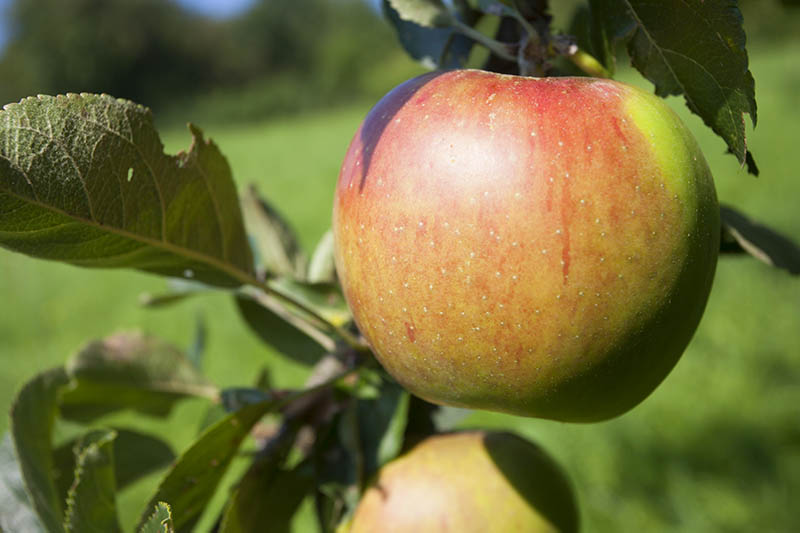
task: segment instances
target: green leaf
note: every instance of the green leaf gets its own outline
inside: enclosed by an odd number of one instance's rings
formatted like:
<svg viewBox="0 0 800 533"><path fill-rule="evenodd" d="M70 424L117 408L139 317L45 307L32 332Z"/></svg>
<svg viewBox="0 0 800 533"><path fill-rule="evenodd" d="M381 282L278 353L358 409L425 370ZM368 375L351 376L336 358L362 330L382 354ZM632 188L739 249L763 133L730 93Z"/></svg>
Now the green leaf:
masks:
<svg viewBox="0 0 800 533"><path fill-rule="evenodd" d="M304 277L306 269L306 258L301 248L295 232L273 206L260 196L255 186L251 184L246 190L242 200L242 206L247 227L252 233L259 252L260 260L269 275L286 276L299 279Z"/></svg>
<svg viewBox="0 0 800 533"><path fill-rule="evenodd" d="M656 94L662 96L683 94L690 110L700 116L709 127L722 138L742 164L748 162L743 114L749 114L754 125L757 120L754 80L749 69L741 14L735 0L667 0L656 2L645 0L590 0L591 12L596 33L606 42L605 48L613 49L613 39L628 39L628 51L634 67L655 85Z"/></svg>
<svg viewBox="0 0 800 533"><path fill-rule="evenodd" d="M195 333L193 338L192 343L187 351L187 358L198 370L202 369L203 358L205 353L207 338L207 329L205 320L202 314L198 313L196 321Z"/></svg>
<svg viewBox="0 0 800 533"><path fill-rule="evenodd" d="M393 6L394 2L384 0L382 4L385 15L396 31L400 43L410 56L429 68L447 69L460 68L465 65L474 44L474 40L455 32L450 27L429 27L403 18ZM459 15L459 19L464 18Z"/></svg>
<svg viewBox="0 0 800 533"><path fill-rule="evenodd" d="M334 257L334 242L333 233L330 228L322 237L313 252L308 268L306 279L309 283L335 283L337 278L336 273Z"/></svg>
<svg viewBox="0 0 800 533"><path fill-rule="evenodd" d="M27 98L0 111L0 246L36 257L88 267L114 268L126 267L169 276L191 278L215 285L237 286L254 278L252 254L248 245L237 196L227 161L213 142L204 140L201 130L190 125L193 142L189 152L170 157L165 154L149 110L134 103L105 95L71 94L66 96Z"/></svg>
<svg viewBox="0 0 800 533"><path fill-rule="evenodd" d="M266 530L266 525L271 533L290 533L292 519L306 495L310 493L315 484L312 472L307 463L302 463L290 470L281 469L273 462L268 461L254 464L240 482L232 496L224 513L219 533L248 533Z"/></svg>
<svg viewBox="0 0 800 533"><path fill-rule="evenodd" d="M727 253L746 253L767 264L787 271L793 275L800 275L800 247L790 239L767 227L750 219L744 214L729 206L721 205L720 209L722 228L722 246L721 251Z"/></svg>
<svg viewBox="0 0 800 533"><path fill-rule="evenodd" d="M99 430L84 436L81 449L77 450L76 465L74 480L67 497L67 508L65 516L65 531L80 533L88 532L109 533L121 531L115 499L116 485L114 473L113 444L116 435L114 431Z"/></svg>
<svg viewBox="0 0 800 533"><path fill-rule="evenodd" d="M267 401L261 403L249 405L221 420L212 426L192 444L188 450L181 455L159 484L156 494L150 499L140 520L139 528L147 521L152 508L160 501L169 501L174 513L173 519L175 531L190 531L212 497L219 483L243 441L257 421L263 416L280 405L278 401Z"/></svg>
<svg viewBox="0 0 800 533"><path fill-rule="evenodd" d="M385 381L380 394L375 400L364 400L358 401L358 422L360 441L365 463L365 473L368 477L375 473L379 468L397 456L401 452L408 415L409 400L410 394L394 382Z"/></svg>
<svg viewBox="0 0 800 533"><path fill-rule="evenodd" d="M289 296L293 300L305 305L318 313L329 322L337 326L342 326L352 320L352 315L338 284L330 283L319 283L315 284L299 282L288 278L277 278L268 281L269 287L279 293Z"/></svg>
<svg viewBox="0 0 800 533"><path fill-rule="evenodd" d="M141 527L138 533L174 533L171 509L169 505L163 502L159 502L155 507L155 511Z"/></svg>
<svg viewBox="0 0 800 533"><path fill-rule="evenodd" d="M154 436L127 429L115 428L116 438L114 442L114 471L117 489L122 490L136 481L149 474L168 465L175 459L175 455L169 445ZM61 445L54 451L55 463L55 477L62 500L66 499L68 491L73 482L76 453L81 450L83 438L77 438Z"/></svg>
<svg viewBox="0 0 800 533"><path fill-rule="evenodd" d="M452 431L473 411L468 409L436 405L416 397L412 396L409 403L406 428L404 445L406 449L427 437L434 434Z"/></svg>
<svg viewBox="0 0 800 533"><path fill-rule="evenodd" d="M159 416L166 416L177 401L194 396L216 399L217 391L179 349L158 339L133 332L116 334L101 340L91 342L77 353L67 364L67 371L72 380L69 387L61 394L61 412L65 418L87 420L121 409L132 409L148 414Z"/></svg>
<svg viewBox="0 0 800 533"><path fill-rule="evenodd" d="M423 27L444 27L449 26L452 20L452 16L449 12L445 4L440 0L388 0L388 2L402 20L412 22Z"/></svg>
<svg viewBox="0 0 800 533"><path fill-rule="evenodd" d="M64 368L57 368L39 374L27 383L18 394L11 409L11 433L25 486L35 511L47 531L52 533L64 531L62 524L63 507L54 478L54 459L52 447L52 432L57 410L57 400L59 389L67 383L68 378Z"/></svg>
<svg viewBox="0 0 800 533"><path fill-rule="evenodd" d="M141 306L155 309L183 302L187 298L202 294L207 294L212 291L214 287L201 283L180 278L170 278L168 281L168 288L165 292L153 294L154 293L142 293L139 298Z"/></svg>
<svg viewBox="0 0 800 533"><path fill-rule="evenodd" d="M45 533L45 528L33 510L30 498L26 491L19 463L15 455L13 442L8 432L0 443L0 531L16 532Z"/></svg>
<svg viewBox="0 0 800 533"><path fill-rule="evenodd" d="M286 315L277 308L273 309L267 308L245 296L237 296L235 300L240 314L251 331L265 343L279 353L295 361L308 365L313 365L325 354L326 349L316 342L303 331L285 319Z"/></svg>

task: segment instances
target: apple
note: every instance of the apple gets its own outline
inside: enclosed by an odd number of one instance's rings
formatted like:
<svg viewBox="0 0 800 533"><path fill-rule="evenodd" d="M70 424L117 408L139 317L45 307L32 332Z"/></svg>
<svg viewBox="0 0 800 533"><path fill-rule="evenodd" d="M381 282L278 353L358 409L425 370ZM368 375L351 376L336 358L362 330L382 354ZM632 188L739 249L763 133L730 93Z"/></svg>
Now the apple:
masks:
<svg viewBox="0 0 800 533"><path fill-rule="evenodd" d="M334 198L333 227L337 270L356 323L384 368L411 392L430 402L568 421L598 421L622 414L646 398L674 367L699 324L712 284L720 240L719 211L712 177L696 141L674 113L659 98L633 86L604 79L564 77L539 79L464 70L426 74L406 82L390 92L371 110L353 138L342 166Z"/></svg>
<svg viewBox="0 0 800 533"><path fill-rule="evenodd" d="M365 491L349 525L349 532L417 533L450 531L462 533L523 532L573 532L578 530L578 515L576 502L569 482L558 466L537 446L510 433L466 432L429 437L403 456L381 469L372 485Z"/></svg>

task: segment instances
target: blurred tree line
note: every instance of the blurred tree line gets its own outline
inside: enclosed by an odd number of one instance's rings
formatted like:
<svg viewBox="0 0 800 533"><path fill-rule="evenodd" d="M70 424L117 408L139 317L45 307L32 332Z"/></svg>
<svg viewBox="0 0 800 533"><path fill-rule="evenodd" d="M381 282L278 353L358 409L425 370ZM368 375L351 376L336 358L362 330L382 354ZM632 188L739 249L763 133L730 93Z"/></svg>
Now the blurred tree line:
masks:
<svg viewBox="0 0 800 533"><path fill-rule="evenodd" d="M233 19L215 20L188 11L170 0L12 0L6 13L11 34L0 60L0 105L29 95L74 92L103 92L137 101L153 108L160 121L240 121L362 98L377 99L390 87L418 72L397 44L394 32L364 0L257 0L250 10ZM786 9L800 0L740 0L750 41L774 42L799 36L800 9ZM586 0L559 0L550 4L554 12L571 13Z"/></svg>
<svg viewBox="0 0 800 533"><path fill-rule="evenodd" d="M394 54L400 55L393 32L363 0L258 0L250 10L233 19L217 20L197 15L168 0L14 0L6 13L11 34L0 61L0 102L5 103L38 93L101 92L128 98L159 110L203 104L206 112L231 119L249 118L364 95L372 86L368 78ZM232 95L246 95L230 102Z"/></svg>

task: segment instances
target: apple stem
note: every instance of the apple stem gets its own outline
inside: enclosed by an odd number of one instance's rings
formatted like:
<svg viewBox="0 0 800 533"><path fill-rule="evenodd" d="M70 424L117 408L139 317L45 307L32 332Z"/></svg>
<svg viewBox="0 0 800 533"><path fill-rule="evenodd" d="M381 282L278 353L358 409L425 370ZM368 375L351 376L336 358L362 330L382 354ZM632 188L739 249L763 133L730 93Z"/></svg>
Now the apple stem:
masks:
<svg viewBox="0 0 800 533"><path fill-rule="evenodd" d="M602 78L612 78L611 73L594 57L590 54L576 47L575 50L567 56L571 61L575 65L590 76Z"/></svg>

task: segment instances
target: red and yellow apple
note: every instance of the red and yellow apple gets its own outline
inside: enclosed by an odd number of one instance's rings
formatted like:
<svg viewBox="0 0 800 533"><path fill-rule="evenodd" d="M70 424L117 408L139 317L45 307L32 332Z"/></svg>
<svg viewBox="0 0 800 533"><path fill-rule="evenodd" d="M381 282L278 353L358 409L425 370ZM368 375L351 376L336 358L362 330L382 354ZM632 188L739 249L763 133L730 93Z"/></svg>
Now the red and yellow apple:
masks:
<svg viewBox="0 0 800 533"><path fill-rule="evenodd" d="M460 533L555 532L569 533L577 531L579 522L576 502L569 482L558 466L538 447L510 433L465 432L431 437L421 442L408 453L381 469L372 485L365 492L346 531L350 533L438 533L451 531Z"/></svg>
<svg viewBox="0 0 800 533"><path fill-rule="evenodd" d="M646 398L674 367L698 325L711 288L719 246L719 212L712 177L694 138L673 112L656 96L620 82L587 78L527 78L466 70L422 75L395 88L371 110L354 137L344 160L335 194L333 224L337 270L356 323L384 368L411 392L431 402L568 421L596 421L622 414Z"/></svg>

